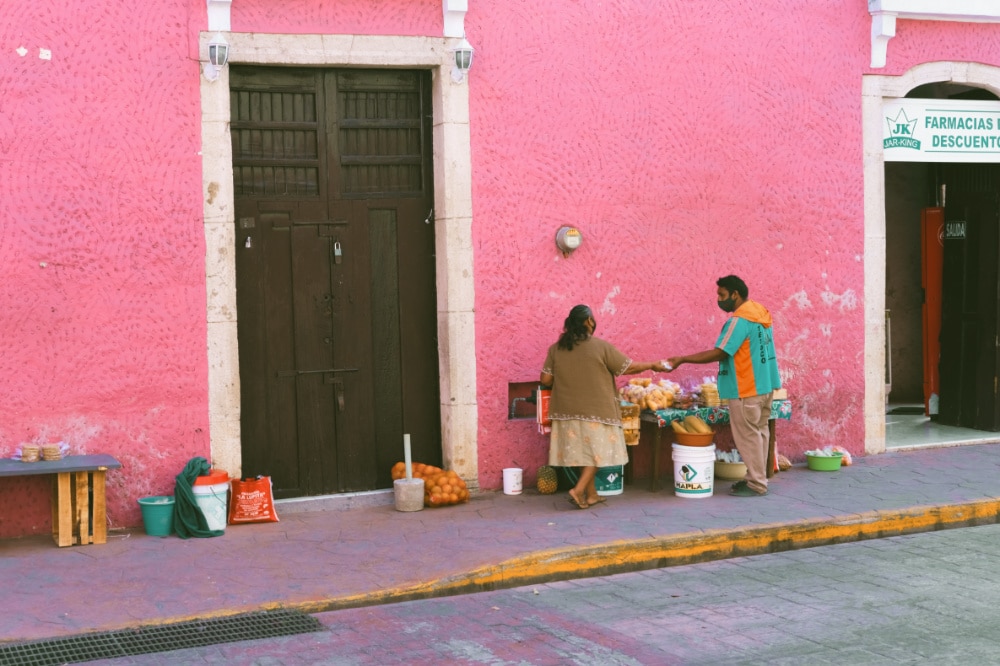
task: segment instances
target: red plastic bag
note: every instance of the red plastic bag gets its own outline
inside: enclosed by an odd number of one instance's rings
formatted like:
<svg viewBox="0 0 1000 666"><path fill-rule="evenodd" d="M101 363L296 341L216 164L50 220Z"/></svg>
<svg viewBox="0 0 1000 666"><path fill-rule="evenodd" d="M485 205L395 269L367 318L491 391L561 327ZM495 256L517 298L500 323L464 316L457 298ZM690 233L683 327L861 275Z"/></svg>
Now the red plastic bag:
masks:
<svg viewBox="0 0 1000 666"><path fill-rule="evenodd" d="M549 405L551 394L551 390L538 388L536 395L536 421L538 425L538 430L540 434L547 434L551 432L551 421L549 417Z"/></svg>
<svg viewBox="0 0 1000 666"><path fill-rule="evenodd" d="M231 482L231 496L228 523L233 524L268 522L278 522L279 520L275 510L271 477L263 476L259 478L239 480L234 478Z"/></svg>

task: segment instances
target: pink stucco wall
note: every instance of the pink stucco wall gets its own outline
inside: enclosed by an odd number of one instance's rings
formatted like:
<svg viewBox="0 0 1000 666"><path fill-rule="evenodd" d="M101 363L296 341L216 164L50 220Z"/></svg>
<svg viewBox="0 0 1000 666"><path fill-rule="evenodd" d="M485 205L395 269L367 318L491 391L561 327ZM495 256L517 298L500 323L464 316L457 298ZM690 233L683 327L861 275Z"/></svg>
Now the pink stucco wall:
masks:
<svg viewBox="0 0 1000 666"><path fill-rule="evenodd" d="M295 0L277 3L270 0L235 0L232 7L232 31L237 32L262 32L278 34L356 34L367 35L378 34L408 36L423 35L440 37L442 33L443 13L441 0L338 0L334 3L320 0Z"/></svg>
<svg viewBox="0 0 1000 666"><path fill-rule="evenodd" d="M819 444L842 443L855 452L863 448L862 184L860 126L860 77L867 55L866 11L810 11L823 30L799 30L803 9L789 13L785 2L701 3L697 12L651 3L587 2L563 4L546 19L491 4L470 15L477 48L472 124L477 176L475 183L480 422L484 442L508 441L506 446L480 446L480 481L489 488L500 483L500 469L516 462L532 471L545 460L546 445L529 424L505 421L503 398L507 381L533 381L569 309L580 301L597 311L600 333L636 359L645 361L712 348L725 316L715 306L715 279L730 272L743 276L752 296L773 311L782 374L795 403L795 420L780 424L781 449L791 456ZM557 227L577 225L585 236L582 248L564 260L552 242ZM686 366L669 377L684 384L716 373L715 365ZM518 340L513 351L503 340Z"/></svg>
<svg viewBox="0 0 1000 666"><path fill-rule="evenodd" d="M500 468L517 463L532 475L547 453L531 422L507 420L507 383L534 380L570 306L588 302L598 313L600 334L640 361L710 348L723 320L714 303L714 279L737 272L774 315L782 372L795 404L795 419L778 427L781 450L792 457L818 445L838 443L859 454L863 446L863 219L860 98L862 74L870 71L870 18L863 3L791 3L781 0L679 3L630 0L555 0L548 2L470 0L466 35L478 51L469 84L473 169L479 481L484 489L501 486ZM79 452L110 452L124 463L108 480L111 526L140 524L136 497L171 492L174 476L191 456L208 454L204 236L202 225L198 33L206 28L204 0L130 4L93 0L61 6L0 0L0 261L2 265L0 455L9 456L22 441L66 440ZM242 32L441 35L441 0L352 0L348 2L239 0L232 7L232 30ZM884 75L936 59L1000 64L995 26L900 21ZM47 531L46 481L13 479L0 484L0 513L0 537ZM562 224L581 228L584 246L568 259L557 253L552 237ZM671 377L683 382L714 373L712 366L687 366Z"/></svg>
<svg viewBox="0 0 1000 666"><path fill-rule="evenodd" d="M778 424L779 451L798 461L806 449L837 443L860 455L864 449L864 265L861 76L870 71L870 17L863 3L792 3L770 0L691 3L613 2L479 3L466 21L477 58L471 78L475 224L480 480L483 487L500 487L502 467L519 464L532 474L546 459L546 441L534 433L533 424L506 420L506 383L536 380L547 346L555 341L570 306L583 301L597 310L601 334L641 361L711 348L724 318L715 304L715 278L733 272L747 280L752 294L773 312L782 374L795 406L793 421ZM901 21L883 74L895 74L922 62L951 59L1000 64L996 26ZM583 230L584 246L565 260L552 243L557 228L568 223ZM669 377L682 383L715 373L714 366L685 366Z"/></svg>
<svg viewBox="0 0 1000 666"><path fill-rule="evenodd" d="M200 194L201 185L197 37L191 18L202 2L140 3L78 2L60 6L6 1L0 2L0 211L0 311L0 374L0 455L10 457L22 442L66 441L76 453L110 453L121 461L124 469L108 473L109 520L113 526L141 523L136 497L172 493L173 478L193 455L208 455L205 260ZM50 477L4 479L0 486L0 536L47 531L50 519L47 501ZM41 48L51 52L51 59L39 57Z"/></svg>

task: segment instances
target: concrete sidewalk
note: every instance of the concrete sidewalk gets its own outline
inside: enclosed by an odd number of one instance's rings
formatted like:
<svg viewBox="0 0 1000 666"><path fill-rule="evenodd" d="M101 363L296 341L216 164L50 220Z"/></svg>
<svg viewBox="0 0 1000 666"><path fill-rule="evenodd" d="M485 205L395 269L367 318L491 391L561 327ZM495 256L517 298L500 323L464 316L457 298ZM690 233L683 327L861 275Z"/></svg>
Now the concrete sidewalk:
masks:
<svg viewBox="0 0 1000 666"><path fill-rule="evenodd" d="M716 481L714 496L697 499L676 497L670 484L653 494L641 480L604 504L582 511L567 502L565 493L543 496L530 489L518 497L485 492L462 506L397 513L390 492L326 502L279 502L280 523L229 526L222 537L187 540L146 536L142 530L111 531L107 544L56 548L49 536L0 540L0 642L48 638L286 607L313 612L629 571L947 528L995 523L1000 515L1000 444L981 444L867 456L835 472L813 472L800 465L773 477L768 497L738 498L727 495L730 482Z"/></svg>

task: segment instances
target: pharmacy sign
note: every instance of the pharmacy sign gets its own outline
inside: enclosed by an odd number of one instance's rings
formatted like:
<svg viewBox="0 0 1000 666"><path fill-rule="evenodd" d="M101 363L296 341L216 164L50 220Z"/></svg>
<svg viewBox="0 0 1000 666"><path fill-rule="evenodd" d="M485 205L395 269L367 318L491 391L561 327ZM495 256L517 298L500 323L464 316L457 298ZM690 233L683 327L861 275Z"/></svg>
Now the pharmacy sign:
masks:
<svg viewBox="0 0 1000 666"><path fill-rule="evenodd" d="M886 161L919 162L957 162L1000 163L1000 101L974 101L923 99L897 99L883 103L882 119L883 135L882 144Z"/></svg>

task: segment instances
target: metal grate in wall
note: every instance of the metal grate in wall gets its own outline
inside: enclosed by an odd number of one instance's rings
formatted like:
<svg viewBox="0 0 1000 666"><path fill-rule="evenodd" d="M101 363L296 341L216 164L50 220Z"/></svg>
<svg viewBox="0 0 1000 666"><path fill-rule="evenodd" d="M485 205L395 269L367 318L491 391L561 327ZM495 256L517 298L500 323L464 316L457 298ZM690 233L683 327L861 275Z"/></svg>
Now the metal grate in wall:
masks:
<svg viewBox="0 0 1000 666"><path fill-rule="evenodd" d="M323 630L323 625L313 616L294 610L276 610L238 615L229 617L187 621L173 624L80 635L64 638L0 645L0 666L43 666L74 663L201 647L212 645L307 633Z"/></svg>

